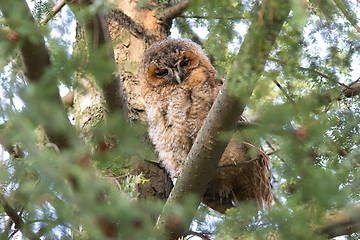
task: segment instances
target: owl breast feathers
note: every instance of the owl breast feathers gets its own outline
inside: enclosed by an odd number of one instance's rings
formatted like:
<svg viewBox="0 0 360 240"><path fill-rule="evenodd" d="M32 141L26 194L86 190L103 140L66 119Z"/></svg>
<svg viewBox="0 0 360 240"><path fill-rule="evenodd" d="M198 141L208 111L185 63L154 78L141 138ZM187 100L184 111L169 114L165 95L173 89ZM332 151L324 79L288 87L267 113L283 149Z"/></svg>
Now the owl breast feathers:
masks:
<svg viewBox="0 0 360 240"><path fill-rule="evenodd" d="M142 86L142 95L145 101L145 105L149 126L149 135L159 154L159 160L173 178L178 176L194 141L222 85L222 81L199 45L187 40L169 38L153 45L145 51L140 68L139 76ZM251 144L246 144L235 136L228 145L220 160L216 171L203 198L203 202L215 210L222 213L241 202L249 199L257 201L260 206L268 205L272 200L270 177L268 173L269 161L267 156L259 154L252 159L249 154Z"/></svg>

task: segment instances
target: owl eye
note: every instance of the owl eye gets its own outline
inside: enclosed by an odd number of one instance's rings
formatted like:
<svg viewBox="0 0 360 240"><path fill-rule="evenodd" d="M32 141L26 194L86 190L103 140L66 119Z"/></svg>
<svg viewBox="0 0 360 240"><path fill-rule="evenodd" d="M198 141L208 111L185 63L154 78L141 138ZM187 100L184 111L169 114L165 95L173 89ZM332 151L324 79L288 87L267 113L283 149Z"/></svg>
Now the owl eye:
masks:
<svg viewBox="0 0 360 240"><path fill-rule="evenodd" d="M185 67L189 65L190 61L188 59L184 59L186 60L183 60L180 64L181 67Z"/></svg>
<svg viewBox="0 0 360 240"><path fill-rule="evenodd" d="M158 77L162 77L167 75L168 74L168 70L166 69L161 69L159 70L158 70L155 72Z"/></svg>

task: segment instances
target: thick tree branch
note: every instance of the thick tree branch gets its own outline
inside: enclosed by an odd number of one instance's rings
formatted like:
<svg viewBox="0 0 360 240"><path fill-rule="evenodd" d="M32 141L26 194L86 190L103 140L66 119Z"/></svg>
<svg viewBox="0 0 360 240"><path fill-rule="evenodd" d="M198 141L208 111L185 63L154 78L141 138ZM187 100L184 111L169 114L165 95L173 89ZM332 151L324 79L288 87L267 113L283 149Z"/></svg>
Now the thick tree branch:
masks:
<svg viewBox="0 0 360 240"><path fill-rule="evenodd" d="M232 132L237 122L245 107L246 103L263 71L268 56L277 36L279 35L281 28L289 13L290 9L288 1L284 1L267 1L263 2L265 10L258 19L254 19L250 27L239 52L227 77L224 85L221 90L204 123L198 134L194 144L191 149L180 175L167 201L162 214L158 219L157 226L170 239L176 239L182 235L188 228L192 219L191 215L184 219L182 224L171 224L175 221L170 221L165 218L164 213L168 212L172 203L182 204L185 197L189 195L194 194L198 196L198 201L194 209L189 210L190 214L195 212L201 198L204 194L215 171L219 160L226 147L230 137L225 140L217 138L219 133ZM236 89L237 92L232 91Z"/></svg>
<svg viewBox="0 0 360 240"><path fill-rule="evenodd" d="M102 90L105 101L105 111L110 114L122 110L125 119L128 121L129 119L128 115L127 102L122 86L119 73L118 73L115 61L114 52L111 42L111 38L105 14L98 9L98 12L90 18L85 20L84 24L88 39L88 45L90 52L90 57L93 68L97 70L93 72L95 78ZM93 0L87 0L78 5L87 6L93 4ZM103 66L102 72L98 67ZM105 60L107 64L103 64Z"/></svg>
<svg viewBox="0 0 360 240"><path fill-rule="evenodd" d="M43 79L45 73L51 65L50 57L47 50L43 36L41 34L40 30L32 16L25 1L8 1L0 0L0 6L1 10L8 23L12 29L19 32L22 43L20 47L20 53L23 64L25 75L29 83L34 83L36 95L28 98L35 98L36 104L32 103L28 104L29 109L34 108L43 115L43 122L40 124L44 124L45 131L50 141L54 143L60 148L67 147L70 141L69 136L65 133L64 129L70 130L71 126L60 98L56 78L56 76L46 77L48 79ZM32 36L26 35L21 35L21 30L27 27L33 29ZM13 11L15 11L22 16L24 21L14 21L12 17ZM59 122L59 117L61 120L62 126L54 127L53 124ZM49 109L48 102L53 103L53 106ZM24 26L25 23L30 25ZM25 102L29 102L25 98Z"/></svg>
<svg viewBox="0 0 360 240"><path fill-rule="evenodd" d="M164 21L164 22L169 21L181 15L186 8L188 8L193 1L194 0L184 0L179 3L178 4L165 9L159 18L160 19Z"/></svg>
<svg viewBox="0 0 360 240"><path fill-rule="evenodd" d="M5 197L1 192L0 194L0 202L3 207L4 211L14 223L15 224L15 228L21 231L24 236L32 240L40 240L40 238L29 229L28 228L28 227L22 219L18 214L12 207Z"/></svg>
<svg viewBox="0 0 360 240"><path fill-rule="evenodd" d="M119 17L122 21L122 26L128 29L131 33L133 35L138 38L142 38L146 31L142 25L132 19L132 18L125 14L123 10L121 9L111 10L107 15L107 19L112 19L113 21L117 21Z"/></svg>

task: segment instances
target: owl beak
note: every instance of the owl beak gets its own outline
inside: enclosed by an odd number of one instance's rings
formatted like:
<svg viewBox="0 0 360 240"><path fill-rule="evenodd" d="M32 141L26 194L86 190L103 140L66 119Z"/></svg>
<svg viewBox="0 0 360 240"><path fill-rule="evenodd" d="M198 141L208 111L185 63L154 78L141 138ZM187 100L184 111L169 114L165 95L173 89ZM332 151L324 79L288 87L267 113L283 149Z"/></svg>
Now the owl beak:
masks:
<svg viewBox="0 0 360 240"><path fill-rule="evenodd" d="M176 73L175 74L175 78L178 84L181 84L181 80L180 76Z"/></svg>
<svg viewBox="0 0 360 240"><path fill-rule="evenodd" d="M172 81L176 84L181 84L182 80L181 82L181 78L177 70L176 71L175 69L171 71L172 75L171 76Z"/></svg>

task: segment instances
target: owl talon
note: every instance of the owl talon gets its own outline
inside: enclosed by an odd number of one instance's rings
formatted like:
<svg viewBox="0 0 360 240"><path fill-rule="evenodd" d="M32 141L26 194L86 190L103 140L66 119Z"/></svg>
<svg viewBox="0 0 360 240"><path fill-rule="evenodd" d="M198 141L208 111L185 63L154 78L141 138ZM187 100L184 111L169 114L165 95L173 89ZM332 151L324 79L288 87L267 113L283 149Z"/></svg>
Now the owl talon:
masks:
<svg viewBox="0 0 360 240"><path fill-rule="evenodd" d="M221 189L219 193L220 199L221 204L223 201L224 200L229 198L229 196L232 191L231 189L227 188L223 188L222 191Z"/></svg>

